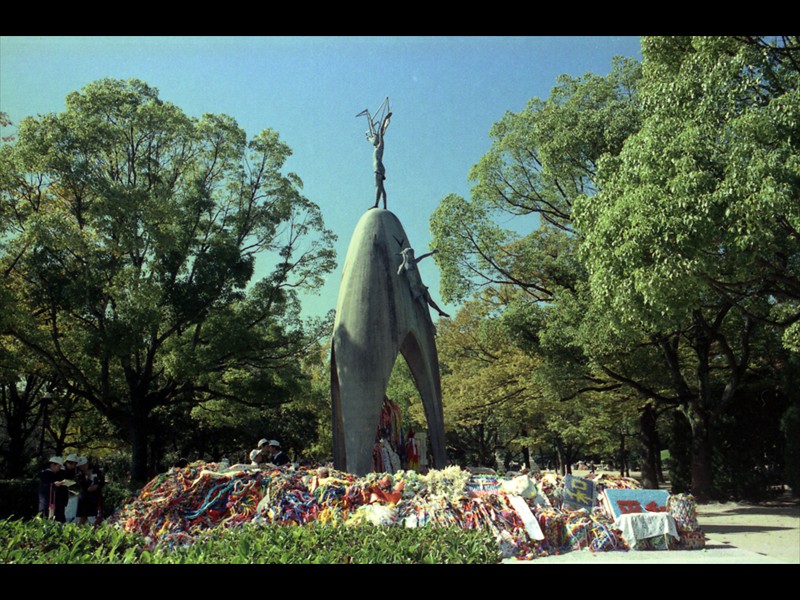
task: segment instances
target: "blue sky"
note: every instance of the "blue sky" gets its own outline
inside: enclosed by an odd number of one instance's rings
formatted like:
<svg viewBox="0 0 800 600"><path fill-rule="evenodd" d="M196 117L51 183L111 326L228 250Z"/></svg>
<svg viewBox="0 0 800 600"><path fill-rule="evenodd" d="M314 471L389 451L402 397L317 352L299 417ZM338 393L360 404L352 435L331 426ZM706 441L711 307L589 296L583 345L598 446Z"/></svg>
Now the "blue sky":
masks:
<svg viewBox="0 0 800 600"><path fill-rule="evenodd" d="M294 152L285 167L303 179L305 196L320 206L327 226L337 235L338 267L318 294L303 298L307 315L319 316L336 306L342 266L356 222L374 202L371 144L365 139L366 118L355 116L366 108L373 112L387 96L393 112L384 154L388 208L400 219L418 255L427 249L431 239L428 222L439 201L450 192L469 197L468 171L490 147L489 128L507 111L518 112L533 97L547 98L559 75L608 74L613 56L641 58L639 38L610 36L452 37L448 36L342 37L173 37L169 36L43 37L1 36L0 41L0 111L7 113L15 124L25 116L64 111L66 95L101 77L140 79L159 90L160 97L193 116L216 112L232 116L250 137L267 128L275 129ZM432 258L420 263L420 272L435 301L452 315L457 308L440 301L438 271Z"/></svg>

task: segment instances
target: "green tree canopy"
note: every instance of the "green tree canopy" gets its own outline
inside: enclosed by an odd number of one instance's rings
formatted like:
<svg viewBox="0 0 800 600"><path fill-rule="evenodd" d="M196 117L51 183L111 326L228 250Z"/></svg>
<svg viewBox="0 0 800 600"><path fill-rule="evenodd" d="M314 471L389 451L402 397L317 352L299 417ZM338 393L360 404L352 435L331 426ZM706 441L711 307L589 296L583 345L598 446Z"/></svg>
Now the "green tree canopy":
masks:
<svg viewBox="0 0 800 600"><path fill-rule="evenodd" d="M578 199L574 216L585 238L583 249L588 258L593 289L599 300L615 307L620 318L637 320L655 329L679 328L693 309L709 302L709 295L720 297L756 318L785 327L785 344L796 350L800 307L800 42L796 36L773 41L724 37L643 38L644 78L641 93L647 116L640 131L629 138L619 156L606 156L598 174L602 193Z"/></svg>
<svg viewBox="0 0 800 600"><path fill-rule="evenodd" d="M279 403L290 398L299 371L295 360L321 334L300 321L297 290L315 287L334 266L333 235L325 229L318 207L302 195L299 177L281 172L291 151L273 130L264 131L250 139L230 116L207 114L194 119L158 96L157 90L140 81L99 80L66 97L66 111L22 120L16 141L0 147L0 184L3 249L0 257L5 293L13 295L16 317L5 319L3 332L13 336L48 362L57 374L60 389L86 399L121 430L133 447L132 479L140 481L146 477L148 420L156 407L219 399L252 404ZM253 281L257 258L268 270L260 280Z"/></svg>
<svg viewBox="0 0 800 600"><path fill-rule="evenodd" d="M490 149L470 171L469 178L475 183L468 201L454 194L443 199L431 218L432 245L441 251L435 256L441 272L443 298L447 301L461 300L483 287L493 285L511 285L523 290L531 301L551 301L558 287L570 287L581 278L580 267L571 250L574 246L572 212L576 198L595 193L594 173L601 155L618 152L628 134L638 127L640 116L635 90L641 67L635 60L619 58L613 62L611 73L605 77L589 74L580 77L560 76L548 99L533 98L520 113L507 113L489 130L493 141ZM511 222L511 230L503 225Z"/></svg>
<svg viewBox="0 0 800 600"><path fill-rule="evenodd" d="M664 395L680 405L692 425L693 456L692 491L705 500L712 492L711 424L728 411L744 379L765 360L774 326L782 328L786 348L795 348L793 333L800 315L798 299L800 204L798 158L799 124L797 38L770 41L732 38L643 38L643 77L640 96L645 112L642 127L628 138L618 156L604 155L597 170L598 193L576 199L573 221L583 240L580 251L587 265L593 305L605 307L620 331L640 330L642 341L660 347L670 383Z"/></svg>
<svg viewBox="0 0 800 600"><path fill-rule="evenodd" d="M465 304L456 317L440 324L438 338L442 375L443 404L449 449L452 455L472 464L495 467L495 453L517 452L523 447L517 442L520 438L529 436L533 415L540 402L540 392L532 383L530 376L536 361L510 342L488 290L480 297Z"/></svg>
<svg viewBox="0 0 800 600"><path fill-rule="evenodd" d="M593 341L599 317L592 324L587 320L591 304L586 292L587 273L578 252L581 240L575 231L571 213L576 199L596 194L595 172L603 154L619 152L627 136L638 128L641 119L636 90L642 67L634 60L617 58L607 76L588 74L578 78L562 75L546 100L533 98L520 113L508 113L491 129L492 147L470 171L470 179L475 183L468 201L453 194L443 199L430 221L442 277L442 293L447 300L460 300L489 287L504 298L497 319L507 333L510 342L534 361L525 374L527 385L554 403L538 421L539 432L550 431L548 445L561 446L566 461L570 450L564 440L578 441L579 419L572 416L576 428L562 431L566 437L557 436L560 426L546 427L548 422L564 424L570 420L555 416L579 410L575 403L559 402L582 394L617 389L622 385L596 369L583 343Z"/></svg>
<svg viewBox="0 0 800 600"><path fill-rule="evenodd" d="M771 44L759 39L709 38L644 38L644 62L617 61L608 77L561 78L547 101L533 99L522 113L506 115L492 130L493 146L469 174L476 184L468 201L452 195L444 199L431 221L445 299L458 301L488 286L515 290L501 314L515 344L538 359L534 378L542 391L562 399L583 395L595 403L601 390L640 411L641 425L653 431L654 402L663 407L681 407L693 428L693 492L704 498L711 494L711 424L729 411L741 383L761 368L781 368L768 351L774 325L782 328L788 348L797 319L797 170L795 164L796 40L787 38Z"/></svg>

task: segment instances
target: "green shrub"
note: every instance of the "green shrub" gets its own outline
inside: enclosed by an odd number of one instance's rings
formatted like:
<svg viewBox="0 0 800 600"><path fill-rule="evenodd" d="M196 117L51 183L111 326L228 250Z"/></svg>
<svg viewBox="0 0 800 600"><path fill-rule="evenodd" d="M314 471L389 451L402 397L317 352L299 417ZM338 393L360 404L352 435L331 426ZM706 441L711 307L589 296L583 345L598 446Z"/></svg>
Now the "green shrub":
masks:
<svg viewBox="0 0 800 600"><path fill-rule="evenodd" d="M129 486L112 482L107 482L103 489L103 513L106 518L112 515L118 508L123 506L132 500L136 495L136 491L132 490Z"/></svg>
<svg viewBox="0 0 800 600"><path fill-rule="evenodd" d="M126 533L108 524L97 527L64 524L36 518L0 521L0 564L70 564L91 563L102 564L141 563L164 564L463 564L494 564L500 562L497 545L490 532L452 528L431 527L408 529L398 526L383 527L370 525L350 526L314 524L304 526L286 525L259 526L251 523L232 530L214 529L193 544L169 546L148 550L144 539L138 535Z"/></svg>
<svg viewBox="0 0 800 600"><path fill-rule="evenodd" d="M236 530L216 530L205 539L187 547L156 554L157 562L178 563L217 563L342 564L483 564L500 562L497 546L489 532L437 527L409 529L398 526L338 526L334 525L272 526L247 525Z"/></svg>
<svg viewBox="0 0 800 600"><path fill-rule="evenodd" d="M73 524L62 524L55 521L38 518L25 521L20 519L0 521L0 564L38 564L135 563L141 560L143 541L140 537L125 533L111 526L90 527Z"/></svg>
<svg viewBox="0 0 800 600"><path fill-rule="evenodd" d="M0 518L8 518L12 517L21 518L32 518L38 513L38 479L8 479L6 480L0 480Z"/></svg>
<svg viewBox="0 0 800 600"><path fill-rule="evenodd" d="M781 430L784 436L785 442L785 480L795 497L800 497L800 400L795 399L795 403L787 409L782 417L781 424Z"/></svg>

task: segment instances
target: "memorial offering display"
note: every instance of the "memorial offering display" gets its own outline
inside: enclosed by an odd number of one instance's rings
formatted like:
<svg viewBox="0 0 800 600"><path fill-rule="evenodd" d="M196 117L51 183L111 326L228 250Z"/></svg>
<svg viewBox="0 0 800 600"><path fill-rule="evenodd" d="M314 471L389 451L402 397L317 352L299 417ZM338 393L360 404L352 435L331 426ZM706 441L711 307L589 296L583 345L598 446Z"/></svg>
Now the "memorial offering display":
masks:
<svg viewBox="0 0 800 600"><path fill-rule="evenodd" d="M565 478L556 474L501 476L488 469L464 469L455 465L423 474L410 470L387 473L370 473L362 477L326 466L308 467L256 467L248 465L221 466L215 463L196 462L184 467L174 467L150 481L133 500L118 510L108 521L114 526L143 535L150 549L174 549L198 541L218 528L317 524L340 525L369 525L400 527L452 527L489 530L497 541L499 557L526 560L573 551L604 551L702 549L705 537L697 524L693 497L684 495L668 496L664 512L650 513L673 518L678 536L639 539L632 548L603 497L610 491L641 491L636 481L604 474L591 481L598 491L595 506L574 510L565 505Z"/></svg>

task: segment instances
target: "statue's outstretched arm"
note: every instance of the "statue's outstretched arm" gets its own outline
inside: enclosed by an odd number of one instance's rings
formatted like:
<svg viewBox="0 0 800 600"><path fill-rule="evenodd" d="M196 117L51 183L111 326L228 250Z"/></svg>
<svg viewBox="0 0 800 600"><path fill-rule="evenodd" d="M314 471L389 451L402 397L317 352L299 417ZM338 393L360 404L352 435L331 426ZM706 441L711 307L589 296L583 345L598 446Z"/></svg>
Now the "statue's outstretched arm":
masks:
<svg viewBox="0 0 800 600"><path fill-rule="evenodd" d="M419 263L418 262L425 258L438 253L439 252L438 248L433 250L420 256L416 258L415 262Z"/></svg>

